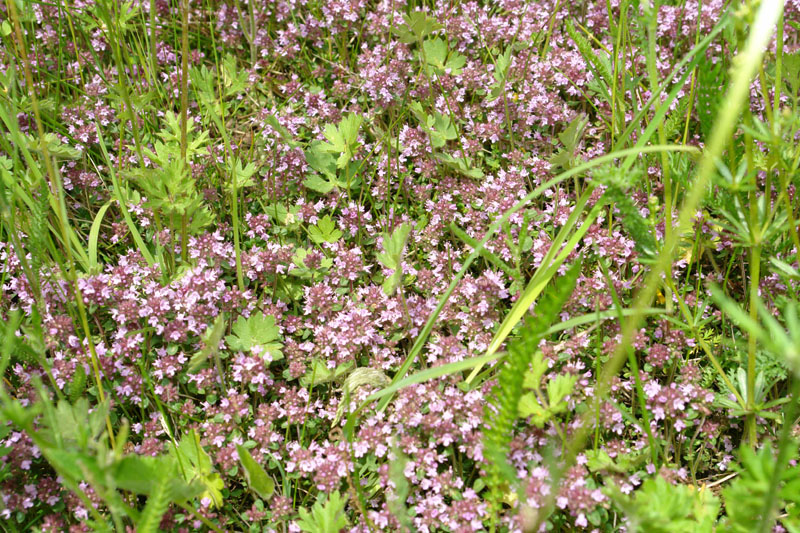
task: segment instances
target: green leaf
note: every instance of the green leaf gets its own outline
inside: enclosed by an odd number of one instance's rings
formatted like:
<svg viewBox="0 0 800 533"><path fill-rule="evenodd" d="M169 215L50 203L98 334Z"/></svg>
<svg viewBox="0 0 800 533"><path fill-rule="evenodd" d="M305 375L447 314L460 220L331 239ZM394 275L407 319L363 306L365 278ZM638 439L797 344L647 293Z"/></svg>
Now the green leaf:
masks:
<svg viewBox="0 0 800 533"><path fill-rule="evenodd" d="M274 129L278 132L284 142L293 148L300 146L299 142L294 141L290 132L283 126L282 126L274 115L267 115L264 120L268 124Z"/></svg>
<svg viewBox="0 0 800 533"><path fill-rule="evenodd" d="M230 181L226 184L226 188L229 192L233 187L235 182L236 191L242 188L252 186L256 183L252 178L256 171L256 167L254 163L249 163L245 166L242 165L242 161L238 158L234 158L228 161L228 173L230 176Z"/></svg>
<svg viewBox="0 0 800 533"><path fill-rule="evenodd" d="M119 32L124 34L133 29L134 28L133 20L140 16L140 6L134 6L132 1L127 1L122 3L116 11L116 24Z"/></svg>
<svg viewBox="0 0 800 533"><path fill-rule="evenodd" d="M497 57L495 64L495 68L493 72L493 76L498 84L505 82L507 76L508 70L512 63L511 55L512 51L512 47L510 46L506 48L505 52Z"/></svg>
<svg viewBox="0 0 800 533"><path fill-rule="evenodd" d="M218 353L220 341L225 331L226 319L224 313L220 313L216 318L213 324L207 328L202 337L203 347L200 351L193 355L189 362L187 369L188 373L192 374L198 372L203 366L208 359Z"/></svg>
<svg viewBox="0 0 800 533"><path fill-rule="evenodd" d="M199 480L206 490L200 497L201 499L208 498L211 502L213 507L217 507L218 508L222 506L224 499L222 492L225 484L218 473L214 473L212 474L208 474L199 478Z"/></svg>
<svg viewBox="0 0 800 533"><path fill-rule="evenodd" d="M163 473L177 469L177 464L173 456L160 456L156 457L135 455L124 456L115 466L114 475L115 482L118 488L138 494L148 495L153 491Z"/></svg>
<svg viewBox="0 0 800 533"><path fill-rule="evenodd" d="M240 445L237 445L237 452L247 480L249 488L259 495L259 497L265 500L269 499L274 491L274 482L268 475L262 466L258 464L247 449Z"/></svg>
<svg viewBox="0 0 800 533"><path fill-rule="evenodd" d="M425 55L425 59L428 65L439 75L447 73L454 75L460 74L462 68L466 63L466 58L458 52L452 51L448 52L448 44L439 37L425 40L422 45Z"/></svg>
<svg viewBox="0 0 800 533"><path fill-rule="evenodd" d="M529 369L532 353L536 353L540 342L545 336L550 326L554 322L573 291L581 268L581 261L575 261L566 274L544 292L535 309L535 316L529 316L518 337L508 344L508 354L505 363L497 374L497 385L490 400L494 409L487 409L485 414L484 447L484 456L489 460L488 479L495 497L500 498L507 490L507 486L516 484L516 472L507 459L513 430L517 418L530 416L534 424L542 426L551 415L533 391L523 395L525 376ZM492 355L495 351L489 347L486 355ZM536 377L533 381L537 383L541 379Z"/></svg>
<svg viewBox="0 0 800 533"><path fill-rule="evenodd" d="M271 203L266 205L264 210L266 214L276 222L280 224L288 224L290 220L294 220L295 211L293 206L292 210L288 210L285 206L279 203Z"/></svg>
<svg viewBox="0 0 800 533"><path fill-rule="evenodd" d="M645 481L632 497L624 495L615 487L610 491L612 498L624 511L633 531L646 531L656 533L712 533L716 528L716 521L719 510L719 501L710 489L694 489L696 488L682 484L674 485L659 475Z"/></svg>
<svg viewBox="0 0 800 533"><path fill-rule="evenodd" d="M530 392L522 395L519 400L518 414L522 418L530 418L531 423L540 428L550 419L551 413L540 405L534 393Z"/></svg>
<svg viewBox="0 0 800 533"><path fill-rule="evenodd" d="M196 473L205 474L213 472L212 461L201 445L199 436L194 429L190 429L184 436L178 445L177 449L179 453L179 461L188 461L190 466ZM185 468L186 464L180 465Z"/></svg>
<svg viewBox="0 0 800 533"><path fill-rule="evenodd" d="M783 78L785 82L791 89L791 94L797 94L800 89L800 52L796 51L791 54L783 53L782 60L784 69L783 72Z"/></svg>
<svg viewBox="0 0 800 533"><path fill-rule="evenodd" d="M368 367L361 367L352 371L345 380L344 385L344 389L347 396L360 387L365 386L370 386L378 388L384 387L390 383L389 379L382 370Z"/></svg>
<svg viewBox="0 0 800 533"><path fill-rule="evenodd" d="M544 374L548 369L549 365L544 359L543 353L541 351L537 351L533 356L531 367L525 374L523 382L523 387L527 389L536 389L540 387L541 379Z"/></svg>
<svg viewBox="0 0 800 533"><path fill-rule="evenodd" d="M59 475L67 477L72 480L79 481L84 480L84 473L83 468L87 468L89 463L93 463L96 468L96 459L86 453L71 451L64 449L53 448L47 451L46 458Z"/></svg>
<svg viewBox="0 0 800 533"><path fill-rule="evenodd" d="M480 169L472 166L470 162L463 158L455 158L449 154L436 152L434 155L440 161L448 168L460 174L473 179L480 179L484 177L484 172Z"/></svg>
<svg viewBox="0 0 800 533"><path fill-rule="evenodd" d="M180 142L180 129L175 116L170 112L166 117L170 128L159 133L167 142L154 142L155 153L145 147L142 152L156 164L158 168L135 169L129 173L137 178L136 182L147 198L146 206L167 216L190 216L190 233L195 233L213 221L213 216L204 203L203 198L198 191L189 167L181 157ZM197 143L204 144L207 140L207 132L199 140L191 142L187 150L187 160L191 149L194 154L205 154L205 148L201 149ZM178 131L170 131L176 127Z"/></svg>
<svg viewBox="0 0 800 533"><path fill-rule="evenodd" d="M303 508L299 510L300 519L296 522L301 530L308 533L339 533L339 531L347 526L347 518L344 513L346 501L337 491L326 496L324 493L320 493L310 512Z"/></svg>
<svg viewBox="0 0 800 533"><path fill-rule="evenodd" d="M327 144L320 141L314 141L304 152L305 158L308 165L313 169L331 180L335 179L336 175L336 158L323 146Z"/></svg>
<svg viewBox="0 0 800 533"><path fill-rule="evenodd" d="M410 492L410 484L404 473L409 459L397 445L392 448L393 460L389 461L389 478L394 486L394 490L387 498L387 506L394 517L404 526L406 531L413 531L412 520L407 507L406 502Z"/></svg>
<svg viewBox="0 0 800 533"><path fill-rule="evenodd" d="M98 211L94 219L90 230L88 246L88 251L90 271L93 273L99 273L98 254L98 248L99 234L101 227L102 221L107 211L111 204L111 200L108 200Z"/></svg>
<svg viewBox="0 0 800 533"><path fill-rule="evenodd" d="M280 337L280 330L275 324L275 318L259 311L246 318L240 316L232 327L233 334L225 337L226 342L232 350L249 352L256 348L260 349L260 353L268 361L276 361L284 358L281 349L283 345L278 341Z"/></svg>
<svg viewBox="0 0 800 533"><path fill-rule="evenodd" d="M223 60L220 74L223 87L225 88L225 96L232 96L243 92L247 89L249 75L246 70L238 68L236 58L233 54L227 54Z"/></svg>
<svg viewBox="0 0 800 533"><path fill-rule="evenodd" d="M614 461L606 451L602 449L595 450L591 449L584 452L587 459L586 467L592 472L606 472L627 473L618 467Z"/></svg>
<svg viewBox="0 0 800 533"><path fill-rule="evenodd" d="M122 189L119 179L113 169L114 165L108 153L99 123L95 120L95 125L99 141L99 146L109 170L113 185L113 197L116 199L125 221L136 245L142 255L150 266L154 265L155 261L152 254L149 250L142 237L127 208L126 199L128 195L127 187Z"/></svg>
<svg viewBox="0 0 800 533"><path fill-rule="evenodd" d="M168 481L163 477L158 477L154 487L140 516L136 523L136 529L137 533L157 533L162 518L169 506Z"/></svg>
<svg viewBox="0 0 800 533"><path fill-rule="evenodd" d="M775 268L774 269L775 271L788 277L791 279L796 280L800 279L800 272L791 265L781 260L776 257L771 257L770 261Z"/></svg>
<svg viewBox="0 0 800 533"><path fill-rule="evenodd" d="M517 282L522 282L522 275L520 271L511 267L502 259L496 254L481 247L479 254L497 268L502 270L508 277L513 279ZM457 237L474 250L478 248L478 241L474 239L464 232L455 222L451 222L449 228ZM532 239L527 236L526 240L532 243ZM509 291L513 294L513 290Z"/></svg>
<svg viewBox="0 0 800 533"><path fill-rule="evenodd" d="M572 392L577 379L577 375L568 375L560 374L548 382L547 389L549 408L552 412L566 407L565 398Z"/></svg>
<svg viewBox="0 0 800 533"><path fill-rule="evenodd" d="M166 126L157 134L164 141L154 143L156 150L155 154L147 148L144 149L146 156L163 166L169 158L181 158L181 150L182 129L180 115L168 110L165 117ZM210 140L208 131L202 131L198 136L194 135L196 121L190 117L187 121L186 127L187 131L187 147L186 151L187 161L198 155L207 155L208 151L206 147Z"/></svg>
<svg viewBox="0 0 800 533"><path fill-rule="evenodd" d="M336 225L329 215L327 215L319 220L315 226L309 227L309 236L316 244L329 243L334 243L342 237L343 233L335 227Z"/></svg>
<svg viewBox="0 0 800 533"><path fill-rule="evenodd" d="M558 134L558 138L569 152L574 152L583 135L585 128L588 124L589 120L587 116L582 114L575 117L564 131Z"/></svg>
<svg viewBox="0 0 800 533"><path fill-rule="evenodd" d="M579 114L570 123L565 130L558 134L558 138L564 147L560 149L550 158L550 163L556 168L570 169L576 164L575 157L575 151L583 136L585 129L589 121L587 115Z"/></svg>
<svg viewBox="0 0 800 533"><path fill-rule="evenodd" d="M76 367L70 387L69 392L69 398L71 402L76 402L83 392L85 388L87 380L87 375L83 365L79 363Z"/></svg>
<svg viewBox="0 0 800 533"><path fill-rule="evenodd" d="M712 298L724 313L738 326L750 335L754 336L766 344L770 344L770 338L767 333L757 321L750 317L748 313L741 308L737 302L730 298L716 285L711 285L710 290Z"/></svg>
<svg viewBox="0 0 800 533"><path fill-rule="evenodd" d="M382 288L385 294L392 295L400 284L403 276L402 267L403 254L410 233L411 227L408 223L403 223L394 230L391 235L387 233L383 233L383 242L384 252L377 254L378 261L386 267L395 271L384 282Z"/></svg>
<svg viewBox="0 0 800 533"><path fill-rule="evenodd" d="M610 202L620 213L620 218L624 227L633 239L637 252L641 255L643 260L651 260L656 254L658 248L654 234L654 229L650 220L643 217L632 198L632 192L633 186L641 174L634 169L624 172L611 164L597 169L593 177L597 182L607 187L606 195Z"/></svg>
<svg viewBox="0 0 800 533"><path fill-rule="evenodd" d="M318 146L323 152L336 153L340 154L336 163L338 168L344 168L351 159L358 147L358 134L359 128L363 120L360 116L353 114L347 114L340 122L337 127L331 124L327 124L324 129L323 134L328 142L321 142Z"/></svg>
<svg viewBox="0 0 800 533"><path fill-rule="evenodd" d="M99 404L90 411L87 396L82 396L73 405L64 399L58 402L54 409L47 409L45 413L46 425L40 432L52 442L69 448L76 447L84 450L95 447L101 434L105 431L105 415L107 411L107 404Z"/></svg>
<svg viewBox="0 0 800 533"><path fill-rule="evenodd" d="M433 66L437 66L443 68L447 57L447 43L442 39L437 37L432 39L428 39L424 41L422 46L425 53L425 56L428 63Z"/></svg>
<svg viewBox="0 0 800 533"><path fill-rule="evenodd" d="M385 279L381 286L384 293L388 296L392 296L401 283L402 279L402 269L397 269L389 276Z"/></svg>
<svg viewBox="0 0 800 533"><path fill-rule="evenodd" d="M64 143L53 133L45 133L43 139L48 152L50 156L59 159L75 160L81 158L82 152ZM39 136L27 135L28 149L32 152L42 153Z"/></svg>
<svg viewBox="0 0 800 533"><path fill-rule="evenodd" d="M394 228L396 229L390 234L383 232L383 244L384 252L378 254L377 258L382 264L388 268L395 269L400 265L404 249L412 227L408 223L404 223Z"/></svg>
<svg viewBox="0 0 800 533"><path fill-rule="evenodd" d="M324 361L318 359L314 359L311 364L311 368L300 378L300 384L304 387L313 387L321 384L339 380L350 371L354 363L350 361L338 365L333 369L329 369Z"/></svg>
<svg viewBox="0 0 800 533"><path fill-rule="evenodd" d="M587 456L587 466L591 472L601 472L627 474L631 474L650 458L649 447L645 448L628 453L620 453L613 459L609 456L607 452L601 449L596 450L587 450L583 453Z"/></svg>
<svg viewBox="0 0 800 533"><path fill-rule="evenodd" d="M444 27L433 18L421 11L415 11L403 16L405 24L396 27L395 31L402 43L410 44L416 41L421 41L426 37L436 31Z"/></svg>
<svg viewBox="0 0 800 533"><path fill-rule="evenodd" d="M457 134L455 128L452 123L450 117L444 115L438 112L434 112L433 116L432 131L433 138L435 139L434 146L439 147L444 146L448 140L453 140L457 138ZM429 126L430 122L430 116L429 119Z"/></svg>
<svg viewBox="0 0 800 533"><path fill-rule="evenodd" d="M220 507L223 502L222 490L225 486L218 473L214 472L212 460L200 443L200 438L193 429L186 433L176 448L171 448L170 453L177 461L180 471L184 473L184 479L190 483L198 482L204 490L200 497L209 499L214 507Z"/></svg>
<svg viewBox="0 0 800 533"><path fill-rule="evenodd" d="M450 117L435 111L430 115L427 113L419 102L415 102L409 107L414 114L423 130L429 135L431 143L434 148L439 148L444 146L448 140L453 140L457 138L456 130L451 121Z"/></svg>
<svg viewBox="0 0 800 533"><path fill-rule="evenodd" d="M343 401L339 403L336 414L331 425L336 426L344 414L345 407L349 405L349 399L354 391L360 387L365 386L370 386L378 388L385 387L390 384L390 379L381 370L367 367L362 367L354 370L348 375L343 384Z"/></svg>
<svg viewBox="0 0 800 533"><path fill-rule="evenodd" d="M305 179L303 183L305 187L320 193L322 194L326 194L333 190L336 186L336 182L332 180L326 180L317 174L313 174Z"/></svg>
<svg viewBox="0 0 800 533"><path fill-rule="evenodd" d="M337 176L336 159L328 153L320 151L312 146L306 153L306 159L311 167L322 175L312 174L305 179L303 183L305 187L313 190L322 194L326 194L335 189L352 189L357 187L360 183L360 178L356 175L362 165L356 161L349 161L345 166L341 174Z"/></svg>

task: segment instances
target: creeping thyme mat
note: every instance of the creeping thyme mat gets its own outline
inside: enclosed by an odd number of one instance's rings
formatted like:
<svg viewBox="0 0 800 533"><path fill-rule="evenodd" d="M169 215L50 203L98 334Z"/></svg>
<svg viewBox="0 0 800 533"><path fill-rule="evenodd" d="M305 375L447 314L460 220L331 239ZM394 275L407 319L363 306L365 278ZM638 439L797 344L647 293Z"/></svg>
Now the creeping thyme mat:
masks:
<svg viewBox="0 0 800 533"><path fill-rule="evenodd" d="M5 0L0 15L0 531L450 532L487 531L800 532L800 471L797 436L800 359L798 186L800 162L800 2L775 0L454 1L328 0Z"/></svg>

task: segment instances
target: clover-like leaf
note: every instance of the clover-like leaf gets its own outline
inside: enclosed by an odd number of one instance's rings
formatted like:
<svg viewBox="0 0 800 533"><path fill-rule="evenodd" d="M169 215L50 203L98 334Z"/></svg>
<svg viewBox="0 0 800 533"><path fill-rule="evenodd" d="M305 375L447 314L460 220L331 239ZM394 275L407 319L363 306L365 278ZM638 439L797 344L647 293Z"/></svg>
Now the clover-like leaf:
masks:
<svg viewBox="0 0 800 533"><path fill-rule="evenodd" d="M45 133L43 139L45 145L49 156L59 159L75 160L81 157L80 151L66 144L62 143L60 139L53 133ZM42 151L39 136L27 135L26 138L29 150L38 152Z"/></svg>
<svg viewBox="0 0 800 533"><path fill-rule="evenodd" d="M325 242L329 243L333 243L339 240L343 235L341 231L336 228L336 225L329 215L327 215L319 220L317 224L314 226L309 227L309 236L315 243L320 244Z"/></svg>
<svg viewBox="0 0 800 533"><path fill-rule="evenodd" d="M300 384L304 387L314 387L321 384L339 380L351 370L353 366L353 361L349 361L342 363L331 369L327 366L325 362L318 359L314 359L311 364L311 368L307 370L305 374L299 378Z"/></svg>
<svg viewBox="0 0 800 533"><path fill-rule="evenodd" d="M345 511L346 499L337 491L327 495L321 492L318 497L310 512L302 507L299 511L300 518L296 523L304 533L337 533L347 525L347 517L344 512Z"/></svg>
<svg viewBox="0 0 800 533"><path fill-rule="evenodd" d="M554 413L563 412L567 406L565 399L568 395L572 393L574 386L577 381L577 375L570 375L560 374L548 382L547 387L547 391L549 406L549 410Z"/></svg>
<svg viewBox="0 0 800 533"><path fill-rule="evenodd" d="M498 84L502 84L506 79L508 72L508 70L512 62L511 54L513 49L510 45L503 54L499 54L495 62L495 68L493 72L493 76Z"/></svg>
<svg viewBox="0 0 800 533"><path fill-rule="evenodd" d="M550 419L551 414L548 410L541 406L534 393L530 392L525 394L520 397L518 408L519 416L523 418L529 418L534 425L541 428Z"/></svg>
<svg viewBox="0 0 800 533"><path fill-rule="evenodd" d="M439 75L446 73L457 75L461 73L461 69L466 63L466 57L455 51L448 51L448 47L446 41L438 37L425 40L422 45L426 62Z"/></svg>
<svg viewBox="0 0 800 533"><path fill-rule="evenodd" d="M427 113L419 102L415 102L409 107L415 116L423 129L429 136L431 144L434 148L440 148L445 145L447 141L457 139L457 134L450 117L444 115L436 111L431 114Z"/></svg>
<svg viewBox="0 0 800 533"><path fill-rule="evenodd" d="M436 153L434 156L448 168L460 174L473 179L480 179L484 177L484 172L479 168L472 166L469 160L462 158L457 158L445 153Z"/></svg>
<svg viewBox="0 0 800 533"><path fill-rule="evenodd" d="M436 31L443 28L435 19L424 12L420 11L415 11L403 16L405 24L396 27L395 32L403 43L410 44L416 41L421 41L426 37Z"/></svg>
<svg viewBox="0 0 800 533"><path fill-rule="evenodd" d="M353 114L349 114L343 118L337 126L330 124L326 124L323 134L328 142L323 142L318 144L318 149L324 152L335 153L340 154L336 162L337 168L344 168L354 155L358 147L358 131L363 120L360 116Z"/></svg>
<svg viewBox="0 0 800 533"><path fill-rule="evenodd" d="M541 351L538 351L532 356L531 367L525 374L523 383L523 387L527 389L536 389L540 386L542 375L548 370L549 366Z"/></svg>
<svg viewBox="0 0 800 533"><path fill-rule="evenodd" d="M280 341L280 330L276 325L274 316L265 315L260 311L247 318L241 317L235 322L232 328L233 334L225 337L226 342L231 349L246 352L256 350L269 361L276 361L284 358L281 349L283 345Z"/></svg>
<svg viewBox="0 0 800 533"><path fill-rule="evenodd" d="M317 174L313 174L304 180L303 185L307 188L313 190L322 194L326 194L333 190L337 185L336 181L327 179Z"/></svg>
<svg viewBox="0 0 800 533"><path fill-rule="evenodd" d="M253 176L256 172L256 168L255 164L251 162L243 165L241 160L239 158L235 158L229 161L228 170L231 177L229 182L225 185L229 191L235 185L237 191L242 188L251 186L255 184Z"/></svg>
<svg viewBox="0 0 800 533"><path fill-rule="evenodd" d="M318 141L314 141L304 152L305 158L307 163L311 168L329 179L335 179L336 175L336 158L332 156L325 143Z"/></svg>

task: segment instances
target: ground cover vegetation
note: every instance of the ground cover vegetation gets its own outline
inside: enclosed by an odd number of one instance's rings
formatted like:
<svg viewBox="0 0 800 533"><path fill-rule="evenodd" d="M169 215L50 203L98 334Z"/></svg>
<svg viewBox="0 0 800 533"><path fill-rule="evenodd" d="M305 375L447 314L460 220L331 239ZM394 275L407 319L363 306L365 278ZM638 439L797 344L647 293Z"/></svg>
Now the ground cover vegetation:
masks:
<svg viewBox="0 0 800 533"><path fill-rule="evenodd" d="M800 365L798 186L800 111L800 2L773 0L446 1L366 0L5 0L0 8L0 525L3 531L261 531L329 533L347 531L580 531L737 532L800 531L799 397Z"/></svg>

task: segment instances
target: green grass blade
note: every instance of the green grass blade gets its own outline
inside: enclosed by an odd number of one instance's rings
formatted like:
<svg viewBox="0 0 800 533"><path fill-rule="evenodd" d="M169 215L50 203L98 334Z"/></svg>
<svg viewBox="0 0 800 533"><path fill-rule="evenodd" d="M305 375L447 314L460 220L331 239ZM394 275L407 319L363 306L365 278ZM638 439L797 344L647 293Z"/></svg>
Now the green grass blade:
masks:
<svg viewBox="0 0 800 533"><path fill-rule="evenodd" d="M558 255L549 263L543 262L540 267L530 281L522 295L514 304L492 339L486 353L491 354L498 350L516 325L535 302L538 297L556 274L570 253L575 250L578 244L599 214L604 204L602 201L598 201L587 216L580 228L573 234ZM574 226L581 211L591 194L591 190L587 189L583 196L578 202L568 221L559 233L559 237L553 243L545 259L560 249L560 244L564 237ZM470 383L478 374L482 367L475 368L465 382Z"/></svg>
<svg viewBox="0 0 800 533"><path fill-rule="evenodd" d="M483 247L480 251L480 255L493 265L504 272L507 275L513 279L520 280L520 274L511 267L496 254L492 253ZM478 248L478 242L456 225L455 222L451 222L450 228L457 237L470 247L474 249Z"/></svg>
<svg viewBox="0 0 800 533"><path fill-rule="evenodd" d="M99 234L104 216L111 204L110 200L102 206L96 215L90 230L88 246L89 252L89 271L96 274L98 265L98 246Z"/></svg>

